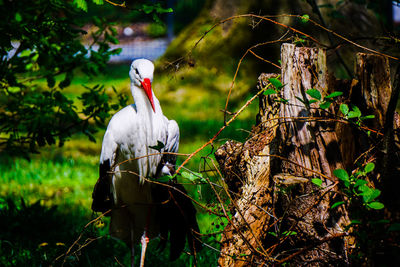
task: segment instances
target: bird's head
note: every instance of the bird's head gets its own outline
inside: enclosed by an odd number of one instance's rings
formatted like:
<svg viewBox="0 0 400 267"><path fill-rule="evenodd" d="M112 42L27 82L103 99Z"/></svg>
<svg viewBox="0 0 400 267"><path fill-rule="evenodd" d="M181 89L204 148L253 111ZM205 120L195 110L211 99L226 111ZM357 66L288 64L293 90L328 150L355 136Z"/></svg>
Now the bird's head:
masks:
<svg viewBox="0 0 400 267"><path fill-rule="evenodd" d="M137 59L132 62L129 74L130 76L131 81L135 86L143 89L149 100L153 110L155 113L155 108L153 98L152 90L151 85L153 78L154 66L152 62L146 59Z"/></svg>

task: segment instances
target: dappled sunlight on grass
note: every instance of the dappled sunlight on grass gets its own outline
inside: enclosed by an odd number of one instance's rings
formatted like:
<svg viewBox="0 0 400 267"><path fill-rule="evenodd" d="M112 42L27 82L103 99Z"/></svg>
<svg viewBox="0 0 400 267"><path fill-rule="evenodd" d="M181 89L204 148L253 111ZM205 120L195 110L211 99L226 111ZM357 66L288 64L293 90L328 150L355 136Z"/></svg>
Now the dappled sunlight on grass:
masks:
<svg viewBox="0 0 400 267"><path fill-rule="evenodd" d="M5 197L12 197L18 199L21 197L29 204L39 201L46 206L61 205L66 209L71 208L75 205L89 209L91 201L91 197L90 193L97 178L97 166L83 160L65 159L54 160L32 159L30 162L23 159L18 159L9 164L0 166L1 177L3 182L0 188L0 196Z"/></svg>

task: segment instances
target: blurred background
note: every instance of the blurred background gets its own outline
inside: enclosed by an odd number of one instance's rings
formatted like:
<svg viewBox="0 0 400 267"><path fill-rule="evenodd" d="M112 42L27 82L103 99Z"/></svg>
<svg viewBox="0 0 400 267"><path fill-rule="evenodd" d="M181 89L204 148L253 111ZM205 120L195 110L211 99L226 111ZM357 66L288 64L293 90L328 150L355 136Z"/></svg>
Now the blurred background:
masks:
<svg viewBox="0 0 400 267"><path fill-rule="evenodd" d="M121 242L111 239L108 234L108 219L104 218L86 227L84 226L97 216L90 211L92 189L98 177L98 164L102 139L109 117L124 105L132 102L128 72L132 60L143 57L152 60L156 66L153 88L166 116L177 121L181 132L180 153L191 153L211 138L224 124L224 111L228 93L233 88L227 107L228 118L250 99L256 91L257 78L261 72L279 72L280 44L285 41L303 45L316 45L304 36L272 23L253 18L236 18L218 25L209 32L215 24L226 18L240 14L277 15L289 14L304 15L360 44L395 56L399 55L397 32L400 24L398 1L292 1L224 0L110 1L89 0L59 1L22 1L18 4L3 0L0 7L7 17L0 28L2 36L2 90L0 94L0 139L0 230L0 266L60 266L63 262L67 266L128 266L130 260L129 249ZM308 33L327 46L330 70L339 78L352 78L354 53L361 50L298 18L279 16L272 19ZM255 101L225 130L212 145L207 147L185 166L189 170L200 173L216 183L222 183L214 171L213 152L228 139L244 141L255 122L259 104ZM218 233L227 223L204 210L198 209L198 221L208 247L204 247L198 257L199 266L216 266L219 254ZM158 241L150 242L146 260L147 266L193 266L193 259L184 254L175 262L169 263L167 250L161 253L157 249ZM213 193L208 186L180 178L194 198L216 210ZM61 30L56 26L73 20L74 45L59 39ZM60 120L74 117L73 127L54 129L55 134L40 139L43 129L49 129ZM54 113L57 108L74 115L61 117ZM36 100L28 102L20 109L13 109L31 97ZM246 52L250 47L262 43L252 54ZM48 103L43 102L47 96L45 92L50 92ZM103 109L95 111L100 102ZM38 41L32 36L44 36ZM178 165L186 158L179 157ZM71 252L64 255L73 244Z"/></svg>

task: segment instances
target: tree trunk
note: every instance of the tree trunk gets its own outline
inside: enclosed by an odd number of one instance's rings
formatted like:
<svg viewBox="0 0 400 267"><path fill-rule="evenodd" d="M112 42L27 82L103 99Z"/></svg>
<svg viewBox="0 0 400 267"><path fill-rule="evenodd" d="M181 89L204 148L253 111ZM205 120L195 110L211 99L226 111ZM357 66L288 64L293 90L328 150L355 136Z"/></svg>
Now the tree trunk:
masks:
<svg viewBox="0 0 400 267"><path fill-rule="evenodd" d="M376 118L367 126L383 132L388 110L388 105L392 92L387 59L374 55L358 54L356 71L358 79L350 82L338 81L328 76L325 51L321 49L300 47L290 44L284 44L281 49L282 70L281 74L283 87L277 94L264 95L260 96L260 109L252 135L244 144L229 141L218 149L215 154L229 189L236 193L231 209L233 215L222 236L219 264L223 266L243 266L289 262L293 264L334 265L349 264L348 254L354 246L354 238L350 237L348 206L344 205L331 209L333 203L343 200L342 194L338 194L338 180L333 174L333 170L353 167L354 162L363 152L367 152L371 143L367 134L340 118L339 104L333 103L326 109L318 107L326 101L325 96L336 90L344 90L344 95L337 100L344 102L348 99L357 99L363 115L372 111ZM262 74L259 78L259 89L264 88L276 74ZM320 101L314 101L319 96L311 94L317 90L321 95ZM321 187L310 181L318 182L319 178L322 182Z"/></svg>

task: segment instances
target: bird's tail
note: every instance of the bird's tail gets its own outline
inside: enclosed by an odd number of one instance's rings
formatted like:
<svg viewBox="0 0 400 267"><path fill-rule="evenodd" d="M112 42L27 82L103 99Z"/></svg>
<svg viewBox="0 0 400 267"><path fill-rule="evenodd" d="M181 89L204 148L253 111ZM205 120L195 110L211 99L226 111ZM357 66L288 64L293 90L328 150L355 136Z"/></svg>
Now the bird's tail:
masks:
<svg viewBox="0 0 400 267"><path fill-rule="evenodd" d="M187 192L183 186L175 182L169 184L174 188L158 185L153 192L154 200L159 203L157 211L158 220L161 222L160 230L161 240L159 247L164 248L169 236L170 246L170 260L172 261L177 259L182 252L185 246L186 240L188 240L188 244L192 254L195 255L201 248L201 243L196 235L199 231L199 227L196 218L196 210L191 200L187 196Z"/></svg>
<svg viewBox="0 0 400 267"><path fill-rule="evenodd" d="M111 161L107 160L106 161L100 164L99 177L99 178L94 187L92 195L93 202L91 207L93 211L98 212L103 212L103 213L111 209L112 205L112 197L110 189L110 183L108 177L108 173L110 170L110 162Z"/></svg>

